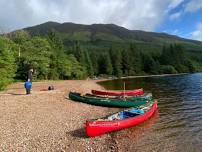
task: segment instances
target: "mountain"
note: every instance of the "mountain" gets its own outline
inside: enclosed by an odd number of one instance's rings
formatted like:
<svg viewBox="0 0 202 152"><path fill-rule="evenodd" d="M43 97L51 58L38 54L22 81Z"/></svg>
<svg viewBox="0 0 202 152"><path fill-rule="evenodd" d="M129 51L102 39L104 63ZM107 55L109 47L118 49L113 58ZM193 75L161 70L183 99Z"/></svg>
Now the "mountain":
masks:
<svg viewBox="0 0 202 152"><path fill-rule="evenodd" d="M48 22L46 23L23 29L24 31L16 31L1 36L0 43L1 47L0 51L4 58L0 58L2 63L6 63L3 67L3 72L5 71L7 77L13 73L9 80L10 82L14 75L16 79L26 79L27 70L33 68L36 72L35 78L40 79L78 79L96 76L105 76L112 75L116 77L151 74L173 74L177 73L202 72L202 42L193 40L185 39L177 36L164 33L147 32L136 30L131 30L112 24L99 24L85 25L70 23L64 23ZM16 65L11 72L7 71L7 63L9 63L8 65ZM6 78L3 82L9 81ZM29 36L25 31L27 32L31 35Z"/></svg>
<svg viewBox="0 0 202 152"><path fill-rule="evenodd" d="M154 51L161 50L163 45L174 43L179 43L183 45L185 49L191 52L202 52L202 42L183 38L177 36L164 33L147 32L138 30L129 30L123 27L118 26L113 24L98 24L86 25L70 23L65 23L49 22L23 29L29 33L33 36L45 36L50 30L54 30L58 32L62 39L64 43L67 47L74 43L72 42L79 41L83 45L87 45L89 49L92 48L92 49L97 48L97 49L104 48L108 48L112 46L115 47L125 49L129 44L134 43L144 51Z"/></svg>

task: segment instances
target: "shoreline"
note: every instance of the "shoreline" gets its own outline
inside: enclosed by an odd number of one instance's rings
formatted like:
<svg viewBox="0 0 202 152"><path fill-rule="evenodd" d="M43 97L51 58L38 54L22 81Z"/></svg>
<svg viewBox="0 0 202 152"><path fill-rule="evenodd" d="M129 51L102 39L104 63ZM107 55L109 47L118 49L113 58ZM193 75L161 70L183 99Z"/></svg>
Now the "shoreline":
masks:
<svg viewBox="0 0 202 152"><path fill-rule="evenodd" d="M145 75L133 76L129 76L118 78L110 79L108 78L98 79L96 83L100 84L98 83L100 82L111 81L121 79L126 79L135 78L139 78L154 77L166 77L173 76L188 75L192 73L180 73L178 74L166 74L152 75Z"/></svg>
<svg viewBox="0 0 202 152"><path fill-rule="evenodd" d="M100 107L73 101L64 97L70 92L68 91L75 91L89 93L93 89L104 89L98 82L114 80L112 79L105 79L93 80L90 79L86 80L73 80L47 81L33 82L32 95L25 95L24 82L19 82L9 85L6 90L0 93L0 136L0 151L52 151L93 151L118 151L123 145L119 144L114 133L104 135L93 138L87 138L85 131L84 124L87 119L93 119L102 117L121 110L117 108L112 108ZM154 77L184 75L186 74L166 74L166 75L132 76L125 78ZM41 91L39 90L47 89L49 85L53 85L56 89L52 91Z"/></svg>
<svg viewBox="0 0 202 152"><path fill-rule="evenodd" d="M176 76L180 75L178 76L183 75L187 75L191 73L180 73L178 74L166 74L152 75L147 75L135 76L131 76L123 77L120 79L133 78L138 78L151 77L163 77L172 76Z"/></svg>
<svg viewBox="0 0 202 152"><path fill-rule="evenodd" d="M53 81L33 82L32 95L25 95L25 90L22 83L17 83L9 85L5 91L0 94L0 131L0 151L76 151L108 151L118 148L111 134L106 134L102 136L93 138L88 138L86 135L84 125L87 119L93 119L106 116L107 115L120 110L116 108L110 108L95 106L78 102L75 102L65 98L69 91L73 90L81 92L89 92L93 89L104 89L99 85L98 85L96 80L68 80L64 81ZM56 90L50 91L39 91L46 88L50 85L53 85Z"/></svg>
<svg viewBox="0 0 202 152"><path fill-rule="evenodd" d="M34 81L33 83L37 84L38 83L47 83L56 82L71 81L93 81L99 85L101 87L103 88L101 89L106 89L100 85L99 82L111 81L119 79L123 79L138 78L154 77L165 77L174 76L187 75L192 73L179 73L177 74L167 74L151 75L145 75L129 76L118 78L111 78L113 79L107 78L94 79L78 80L44 80ZM11 83L11 84L7 86L5 90L0 91L0 95L7 91L7 90L9 87L10 86L21 83L23 86L24 84L24 82L22 81L18 82Z"/></svg>
<svg viewBox="0 0 202 152"><path fill-rule="evenodd" d="M176 74L164 74L150 75L144 75L136 76L132 76L122 77L122 79L133 78L140 78L153 77L164 77L173 76L184 75L191 74L189 73L180 73Z"/></svg>

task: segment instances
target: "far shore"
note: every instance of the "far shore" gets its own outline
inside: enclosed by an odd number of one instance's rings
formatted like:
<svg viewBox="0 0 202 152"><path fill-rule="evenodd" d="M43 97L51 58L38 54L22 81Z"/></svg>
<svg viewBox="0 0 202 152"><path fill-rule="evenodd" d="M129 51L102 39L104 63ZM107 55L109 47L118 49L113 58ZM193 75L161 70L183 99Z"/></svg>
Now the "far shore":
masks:
<svg viewBox="0 0 202 152"><path fill-rule="evenodd" d="M114 77L110 78L105 78L101 79L103 78L99 79L98 79L95 81L100 82L109 81L119 79L126 79L135 78L139 78L154 77L162 77L175 76L186 75L191 73L179 73L177 74L166 74L152 75L142 75L132 76L128 76L117 78L112 78Z"/></svg>
<svg viewBox="0 0 202 152"><path fill-rule="evenodd" d="M166 74L152 75L145 75L137 76L133 76L121 77L121 79L130 78L136 78L149 77L161 77L172 76L185 75L190 74L191 73L180 73L176 74Z"/></svg>

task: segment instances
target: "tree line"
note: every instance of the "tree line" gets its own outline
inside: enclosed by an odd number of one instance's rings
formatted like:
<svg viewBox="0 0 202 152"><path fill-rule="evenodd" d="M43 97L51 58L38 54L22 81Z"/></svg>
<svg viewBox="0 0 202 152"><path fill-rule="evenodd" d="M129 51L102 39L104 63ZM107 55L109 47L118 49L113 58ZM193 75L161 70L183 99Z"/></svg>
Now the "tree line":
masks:
<svg viewBox="0 0 202 152"><path fill-rule="evenodd" d="M151 53L145 52L135 46L135 44L131 44L127 49L116 49L112 46L106 50L100 51L96 51L90 50L86 47L82 46L79 42L74 42L74 45L65 48L62 40L58 33L51 31L49 33L46 37L42 37L38 36L32 37L26 31L18 31L10 35L0 36L0 89L2 89L8 84L16 80L26 80L27 76L27 72L30 68L34 69L34 80L49 79L53 80L62 79L83 79L87 77L91 77L103 75L120 77L123 76L139 75L152 74L169 74L187 72L194 72L197 70L192 59L189 58L183 46L178 44L174 44L163 46L161 54L153 52Z"/></svg>

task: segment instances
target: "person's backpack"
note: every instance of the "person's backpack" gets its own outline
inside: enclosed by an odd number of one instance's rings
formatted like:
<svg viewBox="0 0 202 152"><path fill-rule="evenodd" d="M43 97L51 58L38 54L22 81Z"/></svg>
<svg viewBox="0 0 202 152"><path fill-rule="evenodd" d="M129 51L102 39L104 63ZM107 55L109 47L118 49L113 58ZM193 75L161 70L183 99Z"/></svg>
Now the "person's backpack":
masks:
<svg viewBox="0 0 202 152"><path fill-rule="evenodd" d="M49 86L48 88L49 92L50 90L54 90L54 86Z"/></svg>

